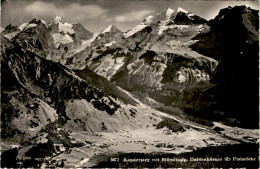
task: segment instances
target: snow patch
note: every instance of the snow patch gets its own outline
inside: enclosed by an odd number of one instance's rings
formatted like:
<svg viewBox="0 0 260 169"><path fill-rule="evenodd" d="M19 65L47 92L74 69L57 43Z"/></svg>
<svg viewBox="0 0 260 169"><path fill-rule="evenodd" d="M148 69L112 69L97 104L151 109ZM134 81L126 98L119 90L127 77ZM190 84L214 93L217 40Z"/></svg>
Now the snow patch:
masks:
<svg viewBox="0 0 260 169"><path fill-rule="evenodd" d="M218 20L220 20L224 19L225 15L221 16Z"/></svg>
<svg viewBox="0 0 260 169"><path fill-rule="evenodd" d="M98 65L98 67L93 71L95 72L99 75L100 75L107 78L109 81L111 77L116 74L117 70L121 68L124 64L124 61L125 57L118 57L114 59L112 55L111 55L107 57L102 59L100 65Z"/></svg>
<svg viewBox="0 0 260 169"><path fill-rule="evenodd" d="M74 52L77 53L85 49L90 46L93 41L98 37L99 33L95 33L92 38L88 40L83 40L82 43L82 45Z"/></svg>
<svg viewBox="0 0 260 169"><path fill-rule="evenodd" d="M158 31L158 35L161 35L163 32L164 31L168 29L169 27L170 26L166 26L167 21L161 21L161 24Z"/></svg>
<svg viewBox="0 0 260 169"><path fill-rule="evenodd" d="M176 76L177 74L177 80L179 83L183 83L192 80L190 79L195 79L197 81L205 81L209 80L209 75L206 73L200 70L196 69L186 68L182 67L177 71Z"/></svg>
<svg viewBox="0 0 260 169"><path fill-rule="evenodd" d="M57 16L53 18L54 23L58 24L58 23L62 22L62 20L60 16Z"/></svg>
<svg viewBox="0 0 260 169"><path fill-rule="evenodd" d="M116 64L114 68L116 70L117 70L124 64L123 60L124 62L125 57L117 57L115 60L115 64Z"/></svg>
<svg viewBox="0 0 260 169"><path fill-rule="evenodd" d="M11 145L11 147L12 149L17 148L17 149L21 146L17 145Z"/></svg>
<svg viewBox="0 0 260 169"><path fill-rule="evenodd" d="M195 16L195 15L191 13L189 14L188 15L189 19L194 20L194 19L190 17Z"/></svg>
<svg viewBox="0 0 260 169"><path fill-rule="evenodd" d="M39 129L37 128L30 128L27 130L31 131L35 131Z"/></svg>
<svg viewBox="0 0 260 169"><path fill-rule="evenodd" d="M59 28L59 32L62 32L71 34L75 33L74 32L73 28L72 30L73 24L68 23L63 20L62 19L61 17L57 16L55 17L54 17L52 21L56 24L58 24Z"/></svg>
<svg viewBox="0 0 260 169"><path fill-rule="evenodd" d="M31 28L36 27L38 25L36 24L30 24L26 26L25 29L25 30Z"/></svg>
<svg viewBox="0 0 260 169"><path fill-rule="evenodd" d="M158 35L161 35L163 32L164 31L168 29L169 28L171 27L165 25L168 25L166 24L170 22L170 19L172 15L175 11L170 8L168 8L165 12L165 16L166 14L165 19L164 21L160 21L160 25L158 29Z"/></svg>
<svg viewBox="0 0 260 169"><path fill-rule="evenodd" d="M154 16L151 15L147 17L144 21L145 24L149 24L153 22Z"/></svg>
<svg viewBox="0 0 260 169"><path fill-rule="evenodd" d="M62 23L59 23L59 32L62 32L72 34L74 33L74 30L72 29L73 25L66 22Z"/></svg>
<svg viewBox="0 0 260 169"><path fill-rule="evenodd" d="M166 11L166 19L170 19L171 16L175 11L170 8L169 7Z"/></svg>
<svg viewBox="0 0 260 169"><path fill-rule="evenodd" d="M111 41L113 42L107 43L103 46L109 47L107 46L112 46L115 42L116 44L116 41Z"/></svg>
<svg viewBox="0 0 260 169"><path fill-rule="evenodd" d="M146 25L140 25L142 24L139 25L135 27L131 30L130 30L124 34L125 38L127 38L131 36L140 31L146 27L148 26Z"/></svg>
<svg viewBox="0 0 260 169"><path fill-rule="evenodd" d="M199 29L203 28L203 25L199 25L197 26Z"/></svg>
<svg viewBox="0 0 260 169"><path fill-rule="evenodd" d="M180 83L182 83L186 81L186 77L184 75L180 74L178 77L179 84Z"/></svg>
<svg viewBox="0 0 260 169"><path fill-rule="evenodd" d="M10 40L14 38L20 31L16 31L8 34L3 35L4 37Z"/></svg>
<svg viewBox="0 0 260 169"><path fill-rule="evenodd" d="M73 42L72 36L71 38L68 34L62 35L58 33L56 33L52 35L55 47L58 48L60 44L65 44Z"/></svg>
<svg viewBox="0 0 260 169"><path fill-rule="evenodd" d="M28 24L29 23L24 23L22 24L18 27L21 32Z"/></svg>
<svg viewBox="0 0 260 169"><path fill-rule="evenodd" d="M184 9L180 7L179 7L177 11L178 12L188 13L189 12Z"/></svg>
<svg viewBox="0 0 260 169"><path fill-rule="evenodd" d="M184 29L191 27L190 25L174 25L173 28L176 28L181 30Z"/></svg>
<svg viewBox="0 0 260 169"><path fill-rule="evenodd" d="M46 24L47 23L43 20L41 20L41 24L42 22L45 26Z"/></svg>

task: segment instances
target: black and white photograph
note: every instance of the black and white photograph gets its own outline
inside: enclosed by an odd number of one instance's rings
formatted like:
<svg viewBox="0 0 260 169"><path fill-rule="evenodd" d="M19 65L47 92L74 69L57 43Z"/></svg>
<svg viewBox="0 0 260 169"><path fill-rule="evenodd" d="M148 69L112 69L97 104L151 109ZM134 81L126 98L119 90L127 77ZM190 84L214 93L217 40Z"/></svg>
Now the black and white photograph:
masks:
<svg viewBox="0 0 260 169"><path fill-rule="evenodd" d="M1 0L1 20L0 24L1 40L1 155L1 168L259 168L259 0L239 0L235 1L209 0L75 0Z"/></svg>

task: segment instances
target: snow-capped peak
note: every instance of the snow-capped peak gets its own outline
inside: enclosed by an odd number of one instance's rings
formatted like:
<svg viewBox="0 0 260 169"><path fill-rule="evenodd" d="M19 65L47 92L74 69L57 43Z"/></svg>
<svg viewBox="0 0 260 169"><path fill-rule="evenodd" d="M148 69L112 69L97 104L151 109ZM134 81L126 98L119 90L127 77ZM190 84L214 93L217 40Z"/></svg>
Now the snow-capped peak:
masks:
<svg viewBox="0 0 260 169"><path fill-rule="evenodd" d="M63 21L61 17L59 16L55 16L54 18L53 16L53 21L57 24L62 22Z"/></svg>
<svg viewBox="0 0 260 169"><path fill-rule="evenodd" d="M145 19L144 20L141 24L148 25L153 24L151 23L155 23L155 24L159 22L169 22L174 14L176 12L173 9L169 8L168 8L163 11L159 13L158 13L154 16L151 15L149 16Z"/></svg>
<svg viewBox="0 0 260 169"><path fill-rule="evenodd" d="M75 33L74 32L73 28L72 30L73 24L68 23L63 20L60 16L57 16L53 17L53 18L50 24L49 25L53 24L53 23L58 25L59 27L59 32L62 32L71 34Z"/></svg>
<svg viewBox="0 0 260 169"><path fill-rule="evenodd" d="M149 16L143 21L145 23L143 24L148 24L153 22L154 16L151 15Z"/></svg>
<svg viewBox="0 0 260 169"><path fill-rule="evenodd" d="M112 25L109 25L106 29L101 32L103 33L110 32L112 27Z"/></svg>
<svg viewBox="0 0 260 169"><path fill-rule="evenodd" d="M166 10L166 17L168 20L175 11L173 9L169 8L167 9Z"/></svg>
<svg viewBox="0 0 260 169"><path fill-rule="evenodd" d="M188 13L188 11L180 7L177 9L177 13L178 12Z"/></svg>

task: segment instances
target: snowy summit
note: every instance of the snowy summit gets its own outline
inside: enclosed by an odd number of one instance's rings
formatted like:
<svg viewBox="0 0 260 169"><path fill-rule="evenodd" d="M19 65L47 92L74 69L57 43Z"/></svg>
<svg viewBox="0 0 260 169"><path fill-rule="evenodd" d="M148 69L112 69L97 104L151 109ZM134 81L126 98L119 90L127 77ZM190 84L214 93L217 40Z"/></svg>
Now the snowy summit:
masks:
<svg viewBox="0 0 260 169"><path fill-rule="evenodd" d="M112 25L110 25L103 31L101 32L103 33L110 32L112 27Z"/></svg>
<svg viewBox="0 0 260 169"><path fill-rule="evenodd" d="M169 8L166 10L166 19L170 19L171 15L175 12L173 9Z"/></svg>
<svg viewBox="0 0 260 169"><path fill-rule="evenodd" d="M180 7L177 9L177 13L178 12L188 13L188 11Z"/></svg>

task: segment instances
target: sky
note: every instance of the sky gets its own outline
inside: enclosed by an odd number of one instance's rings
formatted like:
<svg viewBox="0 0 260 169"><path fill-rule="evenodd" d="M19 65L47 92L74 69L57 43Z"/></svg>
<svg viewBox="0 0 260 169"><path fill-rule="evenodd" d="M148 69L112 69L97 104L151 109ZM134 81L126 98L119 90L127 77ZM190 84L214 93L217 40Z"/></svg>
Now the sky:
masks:
<svg viewBox="0 0 260 169"><path fill-rule="evenodd" d="M5 28L8 24L19 25L23 23L28 22L35 18L44 20L48 23L55 16L61 16L66 21L70 23L80 23L88 30L92 32L100 32L110 25L114 25L124 32L134 27L144 20L143 19L150 15L155 15L167 8L171 8L176 11L179 6L186 10L204 18L208 20L213 19L218 13L220 9L230 6L245 5L255 9L259 10L259 4L258 0L250 1L219 1L215 0L211 1L209 0L205 1L199 0L181 0L177 1L169 0L96 0L44 0L40 1L26 0L2 0L1 9L1 27Z"/></svg>

